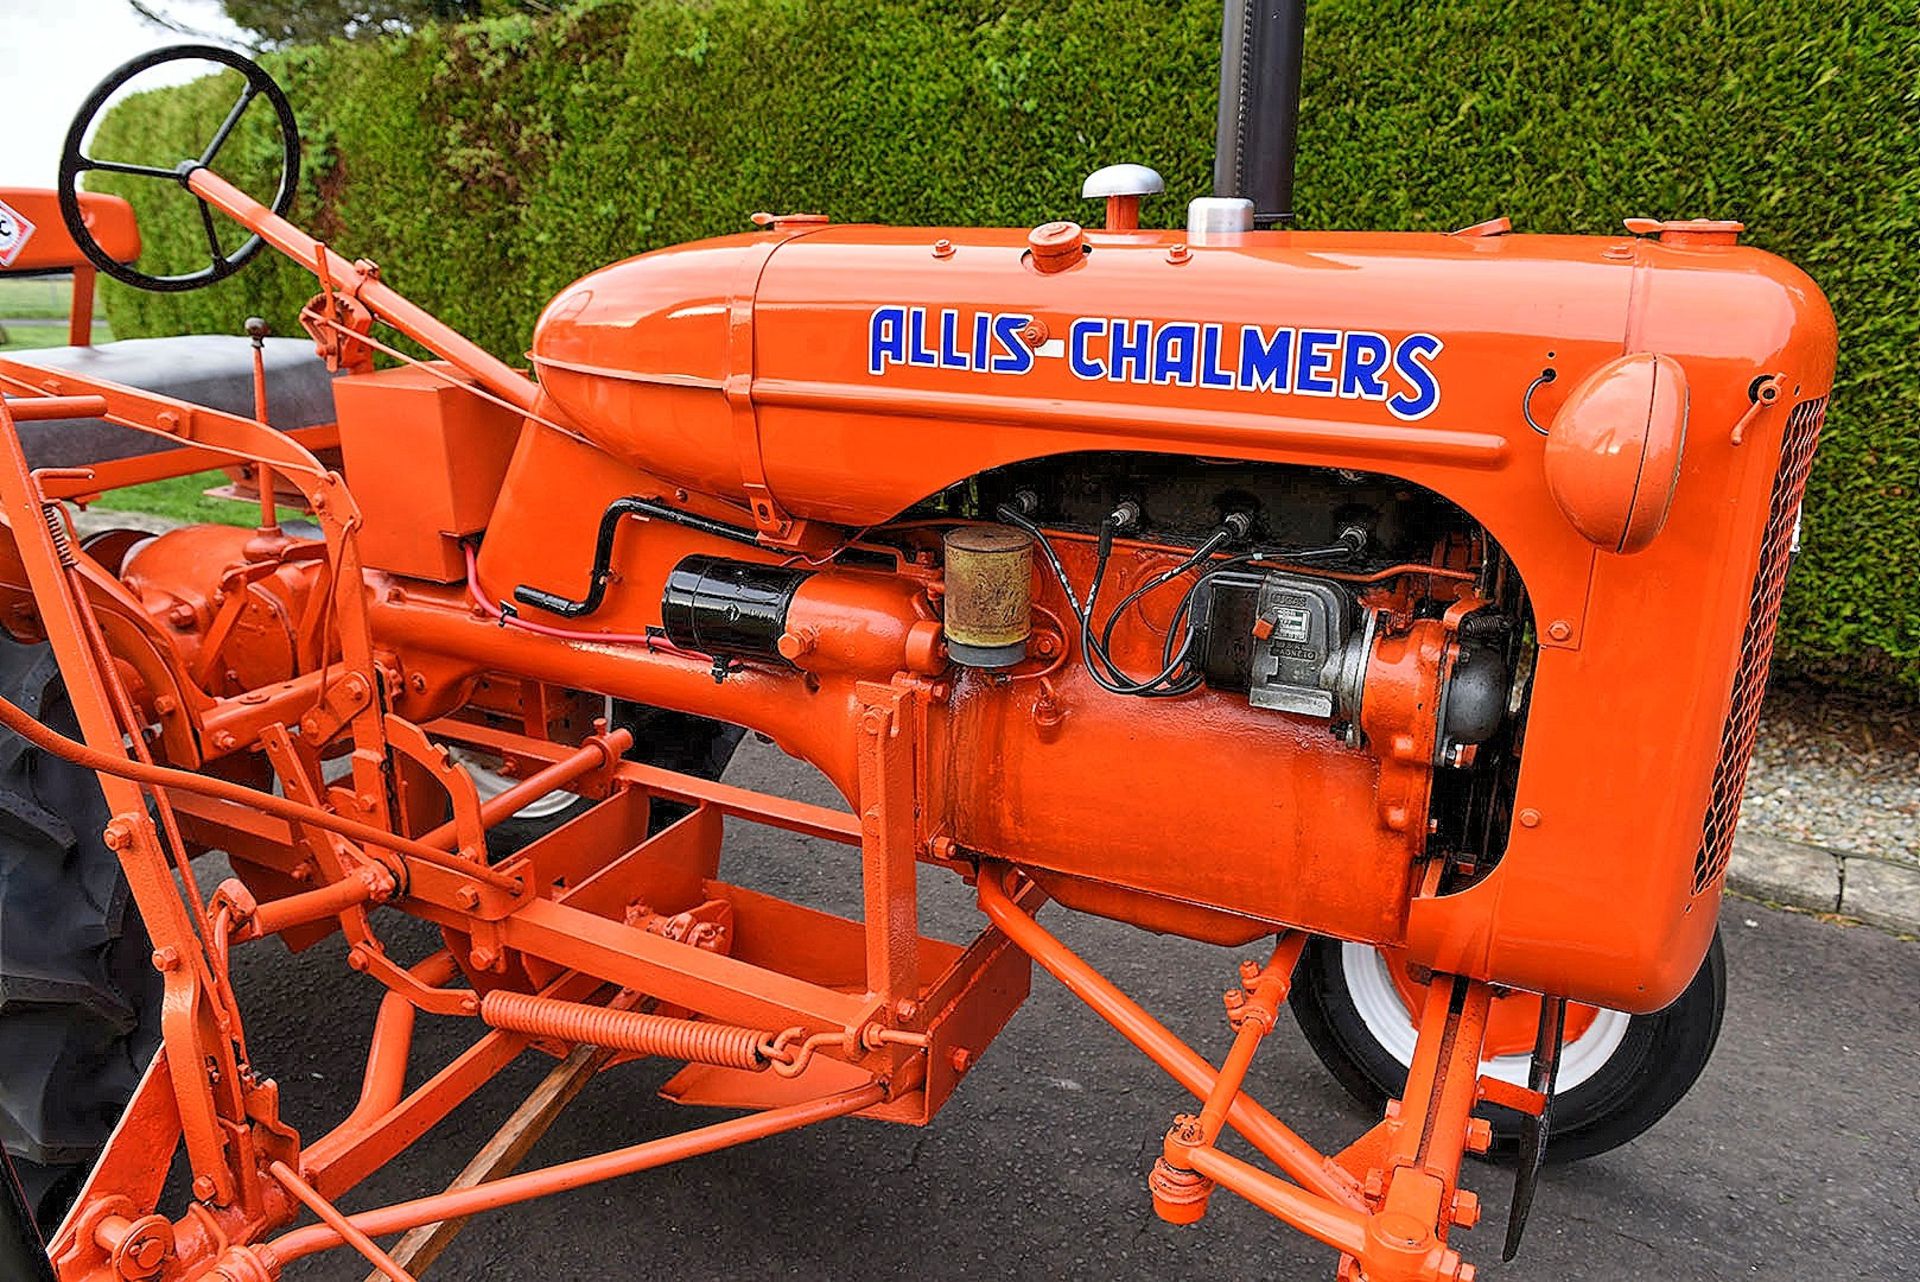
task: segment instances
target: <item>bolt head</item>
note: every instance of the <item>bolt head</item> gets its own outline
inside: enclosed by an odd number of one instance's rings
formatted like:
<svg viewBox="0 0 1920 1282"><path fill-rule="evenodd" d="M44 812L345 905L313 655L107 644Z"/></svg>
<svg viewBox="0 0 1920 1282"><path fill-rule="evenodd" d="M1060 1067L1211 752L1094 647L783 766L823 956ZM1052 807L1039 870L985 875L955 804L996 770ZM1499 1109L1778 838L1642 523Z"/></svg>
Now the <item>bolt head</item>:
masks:
<svg viewBox="0 0 1920 1282"><path fill-rule="evenodd" d="M1466 1135L1466 1147L1472 1152L1478 1154L1485 1153L1490 1147L1492 1140L1492 1126L1485 1118L1469 1118Z"/></svg>
<svg viewBox="0 0 1920 1282"><path fill-rule="evenodd" d="M1573 631L1570 623L1565 620L1554 620L1548 627L1548 636L1555 641L1564 642L1570 639Z"/></svg>
<svg viewBox="0 0 1920 1282"><path fill-rule="evenodd" d="M472 886L461 886L455 892L456 903L464 909L471 910L478 906L480 898L478 890Z"/></svg>
<svg viewBox="0 0 1920 1282"><path fill-rule="evenodd" d="M138 1237L126 1247L126 1259L143 1272L156 1270L169 1252L169 1247L166 1241L157 1234L148 1234Z"/></svg>
<svg viewBox="0 0 1920 1282"><path fill-rule="evenodd" d="M177 949L169 945L155 950L152 956L152 963L157 971L164 973L171 972L179 967L181 959Z"/></svg>
<svg viewBox="0 0 1920 1282"><path fill-rule="evenodd" d="M216 1190L214 1182L210 1176L200 1175L195 1178L192 1185L193 1196L200 1201L209 1201L214 1197Z"/></svg>

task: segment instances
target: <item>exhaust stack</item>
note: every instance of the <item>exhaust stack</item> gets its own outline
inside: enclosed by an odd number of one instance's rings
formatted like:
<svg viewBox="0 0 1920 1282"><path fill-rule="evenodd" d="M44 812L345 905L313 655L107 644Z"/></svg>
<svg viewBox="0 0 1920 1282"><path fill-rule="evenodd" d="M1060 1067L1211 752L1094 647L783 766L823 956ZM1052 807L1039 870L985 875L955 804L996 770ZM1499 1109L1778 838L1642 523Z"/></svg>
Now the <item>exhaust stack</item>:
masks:
<svg viewBox="0 0 1920 1282"><path fill-rule="evenodd" d="M1305 0L1225 0L1213 191L1216 197L1252 200L1256 227L1290 220L1298 119L1305 20Z"/></svg>

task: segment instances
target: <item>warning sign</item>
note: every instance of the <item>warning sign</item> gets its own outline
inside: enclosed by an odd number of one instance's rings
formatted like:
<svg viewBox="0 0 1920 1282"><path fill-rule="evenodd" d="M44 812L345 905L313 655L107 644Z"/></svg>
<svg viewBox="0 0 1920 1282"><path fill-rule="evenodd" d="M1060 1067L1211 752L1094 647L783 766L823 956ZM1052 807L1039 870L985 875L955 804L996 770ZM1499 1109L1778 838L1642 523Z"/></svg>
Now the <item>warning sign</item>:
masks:
<svg viewBox="0 0 1920 1282"><path fill-rule="evenodd" d="M0 200L0 269L9 268L22 252L35 230L35 225L4 202Z"/></svg>

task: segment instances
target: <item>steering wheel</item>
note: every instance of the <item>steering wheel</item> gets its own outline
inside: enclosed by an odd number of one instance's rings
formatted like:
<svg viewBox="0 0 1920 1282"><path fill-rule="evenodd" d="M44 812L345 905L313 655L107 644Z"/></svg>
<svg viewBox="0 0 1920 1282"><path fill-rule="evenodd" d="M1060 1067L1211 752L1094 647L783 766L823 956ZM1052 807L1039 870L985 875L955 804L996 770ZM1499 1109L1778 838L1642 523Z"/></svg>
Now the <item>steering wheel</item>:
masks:
<svg viewBox="0 0 1920 1282"><path fill-rule="evenodd" d="M176 182L185 188L194 170L210 166L255 98L264 97L275 111L283 144L278 186L270 207L275 215L284 216L292 204L298 181L301 149L297 125L290 102L282 89L257 63L231 50L209 45L175 45L149 52L122 65L96 86L80 108L66 136L59 169L58 198L63 222L73 241L98 270L121 282L153 292L179 292L208 286L236 273L259 252L264 242L255 234L230 253L222 249L212 208L203 200L198 201L210 256L209 266L190 273L166 276L143 273L107 255L86 224L79 201L78 181L83 172L98 171ZM241 71L246 86L203 152L170 168L93 159L84 153L85 140L97 116L115 93L139 74L165 63L190 60L214 62Z"/></svg>

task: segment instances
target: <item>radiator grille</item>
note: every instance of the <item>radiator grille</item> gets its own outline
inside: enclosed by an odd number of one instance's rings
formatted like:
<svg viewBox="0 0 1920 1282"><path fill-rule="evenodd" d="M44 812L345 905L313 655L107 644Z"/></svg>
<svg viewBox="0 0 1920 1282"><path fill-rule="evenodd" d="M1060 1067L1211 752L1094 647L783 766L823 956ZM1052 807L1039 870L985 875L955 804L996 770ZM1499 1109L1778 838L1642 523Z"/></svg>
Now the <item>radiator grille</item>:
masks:
<svg viewBox="0 0 1920 1282"><path fill-rule="evenodd" d="M1697 895L1717 883L1727 866L1753 748L1783 593L1807 478L1826 409L1825 397L1801 402L1792 408L1783 440L1781 461L1774 484L1743 636L1740 660L1693 873L1693 892Z"/></svg>

